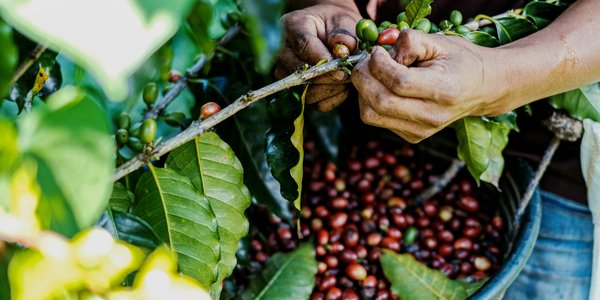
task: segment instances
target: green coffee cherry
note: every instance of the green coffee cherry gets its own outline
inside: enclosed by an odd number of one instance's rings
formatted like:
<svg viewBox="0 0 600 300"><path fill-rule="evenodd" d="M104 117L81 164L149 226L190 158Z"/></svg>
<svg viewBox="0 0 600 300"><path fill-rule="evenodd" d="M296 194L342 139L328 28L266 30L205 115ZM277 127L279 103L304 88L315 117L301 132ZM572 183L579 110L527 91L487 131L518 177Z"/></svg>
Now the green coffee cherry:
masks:
<svg viewBox="0 0 600 300"><path fill-rule="evenodd" d="M122 112L119 116L117 120L117 125L119 129L129 129L131 122L131 118L130 114L126 112Z"/></svg>
<svg viewBox="0 0 600 300"><path fill-rule="evenodd" d="M406 17L406 12L402 12L398 14L396 22L399 24L404 21L405 21Z"/></svg>
<svg viewBox="0 0 600 300"><path fill-rule="evenodd" d="M442 20L439 24L439 28L444 31L450 29L452 27L452 23L449 22L451 21L446 20Z"/></svg>
<svg viewBox="0 0 600 300"><path fill-rule="evenodd" d="M399 22L398 27L399 30L410 29L410 27L408 23L404 21L400 21L402 22Z"/></svg>
<svg viewBox="0 0 600 300"><path fill-rule="evenodd" d="M463 25L460 25L456 27L455 31L460 34L462 34L470 32L471 30L467 27Z"/></svg>
<svg viewBox="0 0 600 300"><path fill-rule="evenodd" d="M156 83L152 82L149 83L145 85L143 92L143 100L146 104L149 107L153 105L155 103L158 96L158 89Z"/></svg>
<svg viewBox="0 0 600 300"><path fill-rule="evenodd" d="M118 145L121 146L127 144L127 143L129 139L129 133L126 129L122 128L121 128L117 130L115 134L115 139Z"/></svg>
<svg viewBox="0 0 600 300"><path fill-rule="evenodd" d="M129 134L131 138L131 136L138 137L139 135L141 124L139 121L138 123L134 124L129 130Z"/></svg>
<svg viewBox="0 0 600 300"><path fill-rule="evenodd" d="M157 129L157 125L155 120L153 119L147 119L142 122L139 133L138 137L141 142L145 144L151 143L154 139L156 134Z"/></svg>
<svg viewBox="0 0 600 300"><path fill-rule="evenodd" d="M497 35L496 34L496 31L494 27L492 26L486 26L479 28L479 31L487 33L493 36Z"/></svg>
<svg viewBox="0 0 600 300"><path fill-rule="evenodd" d="M453 10L450 14L449 21L455 26L460 26L463 20L463 17L460 11L456 10Z"/></svg>
<svg viewBox="0 0 600 300"><path fill-rule="evenodd" d="M414 243L417 237L418 233L416 229L416 228L411 226L407 228L405 233L404 236L404 241L406 245L409 245Z"/></svg>
<svg viewBox="0 0 600 300"><path fill-rule="evenodd" d="M418 21L415 28L416 29L426 33L430 33L429 32L431 28L431 23L428 19L424 18Z"/></svg>
<svg viewBox="0 0 600 300"><path fill-rule="evenodd" d="M142 143L138 138L134 137L129 137L129 139L127 143L127 146L132 150L136 152L140 152L142 151L144 147Z"/></svg>
<svg viewBox="0 0 600 300"><path fill-rule="evenodd" d="M374 21L369 19L361 19L357 24L356 29L356 33L358 37L362 40L370 42L374 42L377 40L378 34L379 34L378 29Z"/></svg>
<svg viewBox="0 0 600 300"><path fill-rule="evenodd" d="M440 32L440 28L434 23L432 21L431 26L431 27L429 32L431 33L435 33Z"/></svg>
<svg viewBox="0 0 600 300"><path fill-rule="evenodd" d="M392 23L388 21L383 21L380 25L381 28L385 29L389 27Z"/></svg>

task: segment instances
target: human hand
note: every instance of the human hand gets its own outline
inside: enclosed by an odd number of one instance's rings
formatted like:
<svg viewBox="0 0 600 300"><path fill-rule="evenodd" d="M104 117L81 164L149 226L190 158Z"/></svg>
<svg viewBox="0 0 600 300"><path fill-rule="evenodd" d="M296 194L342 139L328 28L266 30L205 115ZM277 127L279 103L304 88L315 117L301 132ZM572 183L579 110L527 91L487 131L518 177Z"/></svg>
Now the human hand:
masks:
<svg viewBox="0 0 600 300"><path fill-rule="evenodd" d="M381 47L376 47L369 56L355 67L352 73L352 81L359 93L361 119L367 124L389 129L413 144L430 136L464 116L498 115L514 108L505 94L509 76L504 75L505 68L502 64L510 65L510 61L501 61L494 49L477 46L460 37L421 33L414 30L403 30L390 53Z"/></svg>
<svg viewBox="0 0 600 300"><path fill-rule="evenodd" d="M358 42L355 36L355 25L361 17L353 1L343 1L335 4L320 4L288 13L282 17L286 35L285 45L280 55L274 75L278 80L290 74L305 64L314 65L323 59L332 59L331 49L338 43L344 43L352 53L356 51ZM341 104L348 97L348 85L350 78L342 71L337 71L315 78L310 85L306 95L306 103L314 105L317 110L324 111L329 111Z"/></svg>

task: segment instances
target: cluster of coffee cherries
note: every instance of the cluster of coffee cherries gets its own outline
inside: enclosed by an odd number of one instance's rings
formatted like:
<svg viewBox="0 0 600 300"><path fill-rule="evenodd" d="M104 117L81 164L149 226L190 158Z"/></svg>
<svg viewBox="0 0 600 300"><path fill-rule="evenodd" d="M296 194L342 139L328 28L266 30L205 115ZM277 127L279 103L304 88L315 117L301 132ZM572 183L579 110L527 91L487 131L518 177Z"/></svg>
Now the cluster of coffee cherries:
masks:
<svg viewBox="0 0 600 300"><path fill-rule="evenodd" d="M453 10L450 14L448 19L443 20L437 25L426 18L421 18L412 24L407 23L406 12L399 13L395 22L383 21L378 27L372 19L361 19L356 26L356 33L360 40L359 47L362 50L367 50L376 45L387 47L394 44L400 34L400 31L406 29L413 29L428 33L441 33L453 35L465 34L473 30L463 24L463 17L461 12L457 10ZM485 26L477 29L495 36L495 30L493 26Z"/></svg>
<svg viewBox="0 0 600 300"><path fill-rule="evenodd" d="M428 267L439 270L451 278L474 282L480 281L489 276L497 269L502 257L502 236L505 222L491 207L487 207L478 200L471 180L464 174L453 180L442 192L420 204L415 203L414 198L427 187L436 183L441 170L423 159L409 145L396 150L373 140L361 146L354 146L343 152L348 154L338 166L324 160L312 142L305 143L305 162L300 231L303 239L310 238L314 241L318 267L315 287L310 299L395 299L383 274L379 261L383 249L387 248L399 253L409 253ZM254 263L263 264L274 251L292 251L298 243L294 230L277 218L269 216L265 209L268 225L259 230L264 235L265 239L253 238L250 252Z"/></svg>
<svg viewBox="0 0 600 300"><path fill-rule="evenodd" d="M118 117L116 121L117 129L115 133L115 140L118 148L126 146L135 152L143 152L151 148L156 137L157 127L157 121L151 118L147 118L142 121L132 125L131 116L128 112L122 112ZM142 94L142 99L146 106L145 112L153 108L159 96L159 90L158 85L154 82L149 82L144 87ZM159 118L171 126L183 126L183 122L186 118L184 113L180 112L161 112ZM221 110L220 105L214 102L207 102L200 108L200 119L203 120L213 115ZM178 82L182 77L181 73L175 70L171 70L168 75L168 80L169 84L163 90L163 95L166 95L172 87L174 83Z"/></svg>

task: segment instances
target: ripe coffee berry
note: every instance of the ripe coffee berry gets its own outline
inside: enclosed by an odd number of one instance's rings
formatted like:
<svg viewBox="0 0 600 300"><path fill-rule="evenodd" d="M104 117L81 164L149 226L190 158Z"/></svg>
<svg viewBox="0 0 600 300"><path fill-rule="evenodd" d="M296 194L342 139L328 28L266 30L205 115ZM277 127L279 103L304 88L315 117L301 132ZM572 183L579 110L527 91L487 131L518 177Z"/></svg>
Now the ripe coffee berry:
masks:
<svg viewBox="0 0 600 300"><path fill-rule="evenodd" d="M214 102L207 102L201 107L200 112L200 120L204 120L217 113L221 110L221 109L220 105Z"/></svg>
<svg viewBox="0 0 600 300"><path fill-rule="evenodd" d="M335 45L333 50L332 51L333 55L338 58L344 58L349 56L350 52L349 48L344 44L343 43L339 43Z"/></svg>
<svg viewBox="0 0 600 300"><path fill-rule="evenodd" d="M367 271L362 265L355 263L347 266L345 272L346 270L346 275L350 278L357 281L360 281L365 279L367 275Z"/></svg>
<svg viewBox="0 0 600 300"><path fill-rule="evenodd" d="M181 79L182 77L181 73L179 71L175 70L170 70L168 76L168 81L171 83L175 83Z"/></svg>

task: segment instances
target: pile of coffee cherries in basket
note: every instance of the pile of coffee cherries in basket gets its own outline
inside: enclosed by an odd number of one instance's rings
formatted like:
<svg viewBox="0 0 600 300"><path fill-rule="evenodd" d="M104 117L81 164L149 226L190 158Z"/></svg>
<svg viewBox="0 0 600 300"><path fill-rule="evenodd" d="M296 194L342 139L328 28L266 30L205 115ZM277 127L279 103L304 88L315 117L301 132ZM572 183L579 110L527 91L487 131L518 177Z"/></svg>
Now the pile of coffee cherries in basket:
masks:
<svg viewBox="0 0 600 300"><path fill-rule="evenodd" d="M502 233L505 221L490 207L479 201L475 193L474 182L465 174L460 173L444 190L421 204L414 204L414 198L427 187L434 184L446 166L435 166L407 145L397 150L372 141L360 146L353 146L340 153L346 153L337 165L327 161L317 151L314 143L306 142L305 149L304 182L300 222L302 238L314 240L318 269L316 282L311 299L397 299L391 292L389 283L384 276L378 260L384 247L400 253L410 253L419 261L431 268L439 270L452 279L459 278L468 282L476 282L490 276L498 267L502 257ZM269 213L263 208L257 213L264 214L267 225L258 230L263 238L254 238L251 243L250 257L255 265L263 265L273 252L293 250L299 242L294 229Z"/></svg>

